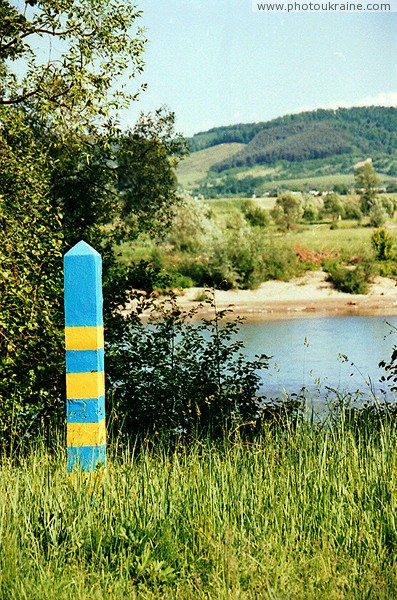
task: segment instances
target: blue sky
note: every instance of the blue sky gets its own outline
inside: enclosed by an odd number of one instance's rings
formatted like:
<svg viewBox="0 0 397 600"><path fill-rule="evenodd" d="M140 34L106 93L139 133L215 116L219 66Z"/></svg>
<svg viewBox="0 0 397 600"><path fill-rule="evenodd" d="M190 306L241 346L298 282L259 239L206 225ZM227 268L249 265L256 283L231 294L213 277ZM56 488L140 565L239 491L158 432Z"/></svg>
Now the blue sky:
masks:
<svg viewBox="0 0 397 600"><path fill-rule="evenodd" d="M140 111L152 111L165 103L176 113L178 130L188 136L211 127L234 123L262 121L286 114L321 107L354 106L368 104L397 105L397 12L383 13L252 13L251 0L145 0L138 4L143 11L142 23L149 41L145 54L146 67L141 81L148 83L148 89L123 117L123 125L133 124Z"/></svg>

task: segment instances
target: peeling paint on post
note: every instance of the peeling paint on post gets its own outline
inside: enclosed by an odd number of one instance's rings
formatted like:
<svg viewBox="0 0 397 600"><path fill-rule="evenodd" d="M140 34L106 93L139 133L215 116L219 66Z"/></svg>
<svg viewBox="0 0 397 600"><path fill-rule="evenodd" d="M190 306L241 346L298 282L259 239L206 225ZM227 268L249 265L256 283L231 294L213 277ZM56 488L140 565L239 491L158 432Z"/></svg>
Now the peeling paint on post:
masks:
<svg viewBox="0 0 397 600"><path fill-rule="evenodd" d="M89 472L106 465L105 385L104 380L104 349L102 283L102 262L100 254L83 241L79 241L64 257L65 338L66 354L67 436L67 471L72 472L78 469Z"/></svg>

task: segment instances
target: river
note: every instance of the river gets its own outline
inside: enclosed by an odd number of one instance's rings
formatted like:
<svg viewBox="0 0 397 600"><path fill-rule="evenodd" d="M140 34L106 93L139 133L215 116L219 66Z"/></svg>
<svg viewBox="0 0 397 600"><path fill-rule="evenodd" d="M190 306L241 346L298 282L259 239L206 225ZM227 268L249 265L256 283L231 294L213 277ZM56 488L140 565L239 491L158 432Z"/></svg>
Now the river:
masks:
<svg viewBox="0 0 397 600"><path fill-rule="evenodd" d="M326 386L340 390L354 391L358 389L365 393L373 391L376 396L383 397L380 390L386 384L381 384L379 380L384 371L377 366L379 362L390 358L393 347L397 342L397 317L389 316L343 316L299 318L248 322L242 326L239 337L243 340L247 357L252 359L255 354L264 353L273 357L268 370L264 371L260 392L269 397L281 396L285 389L288 393L297 392L303 386L311 390L313 397L323 397L326 392Z"/></svg>

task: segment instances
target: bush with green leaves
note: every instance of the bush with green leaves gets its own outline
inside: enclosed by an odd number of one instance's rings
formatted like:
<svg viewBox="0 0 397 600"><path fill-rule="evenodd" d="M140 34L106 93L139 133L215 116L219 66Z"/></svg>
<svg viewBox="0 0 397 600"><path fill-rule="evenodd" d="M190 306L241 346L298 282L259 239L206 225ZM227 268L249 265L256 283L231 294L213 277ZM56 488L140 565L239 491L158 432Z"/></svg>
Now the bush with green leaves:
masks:
<svg viewBox="0 0 397 600"><path fill-rule="evenodd" d="M371 263L366 263L360 264L355 267L346 267L336 262L331 261L324 266L328 273L328 280L332 282L333 286L339 291L352 294L367 294L370 280L373 274L373 269Z"/></svg>
<svg viewBox="0 0 397 600"><path fill-rule="evenodd" d="M250 227L240 212L230 216L224 229L210 227L208 234L202 241L200 256L185 255L178 265L179 272L183 275L189 277L199 286L203 287L207 286L225 290L236 288L247 289L257 287L264 279L264 272L263 268L265 257L265 246L263 237L259 229Z"/></svg>
<svg viewBox="0 0 397 600"><path fill-rule="evenodd" d="M393 218L395 213L396 207L396 200L389 196L382 194L380 197L381 202L386 212L391 219Z"/></svg>
<svg viewBox="0 0 397 600"><path fill-rule="evenodd" d="M290 192L283 192L277 197L275 205L271 212L273 218L280 228L290 230L294 224L300 220L304 213L301 195Z"/></svg>
<svg viewBox="0 0 397 600"><path fill-rule="evenodd" d="M388 214L382 202L378 197L373 202L370 209L368 214L369 216L371 226L379 228L385 224L388 219Z"/></svg>
<svg viewBox="0 0 397 600"><path fill-rule="evenodd" d="M320 215L318 206L316 206L314 202L310 200L306 201L303 208L304 208L303 217L304 220L310 222L314 222L318 220Z"/></svg>
<svg viewBox="0 0 397 600"><path fill-rule="evenodd" d="M294 277L300 276L305 270L305 265L299 260L297 255L292 248L285 246L281 240L275 239L270 239L264 244L263 257L261 265L263 281L274 280L278 280L287 281Z"/></svg>
<svg viewBox="0 0 397 600"><path fill-rule="evenodd" d="M350 196L344 201L344 210L345 218L358 221L361 221L363 217L363 214L360 207L358 197Z"/></svg>
<svg viewBox="0 0 397 600"><path fill-rule="evenodd" d="M218 312L212 302L214 317L200 321L195 318L195 311L183 312L178 306L174 296L169 299L153 305L149 299L150 316L146 321L136 312L130 316L130 327L124 330L121 340L107 348L107 370L112 434L125 442L137 435L187 435L202 434L218 437L242 423L257 420L260 408L260 400L257 395L260 381L260 371L268 367L268 356L260 355L250 362L242 353L243 343L236 338L241 321L238 317L233 321L225 320L228 311Z"/></svg>
<svg viewBox="0 0 397 600"><path fill-rule="evenodd" d="M173 208L173 216L171 225L165 233L164 239L165 243L171 245L172 248L181 253L194 254L199 255L207 250L212 245L214 241L222 235L219 227L211 217L211 213L207 204L192 197L185 192L180 200Z"/></svg>
<svg viewBox="0 0 397 600"><path fill-rule="evenodd" d="M50 196L50 177L46 151L36 143L33 124L28 121L22 111L15 110L11 120L4 111L0 111L0 343L0 446L14 434L20 436L33 433L40 422L59 413L60 403L64 389L63 311L62 304L62 249L64 241L61 215L52 208Z"/></svg>
<svg viewBox="0 0 397 600"><path fill-rule="evenodd" d="M376 259L382 261L389 260L395 258L395 254L393 249L394 245L394 238L387 230L383 229L378 230L374 231L371 237L371 244L376 254Z"/></svg>
<svg viewBox="0 0 397 600"><path fill-rule="evenodd" d="M270 217L268 211L264 209L252 200L247 200L243 202L242 211L246 219L252 226L259 227L265 227L269 225L270 221Z"/></svg>

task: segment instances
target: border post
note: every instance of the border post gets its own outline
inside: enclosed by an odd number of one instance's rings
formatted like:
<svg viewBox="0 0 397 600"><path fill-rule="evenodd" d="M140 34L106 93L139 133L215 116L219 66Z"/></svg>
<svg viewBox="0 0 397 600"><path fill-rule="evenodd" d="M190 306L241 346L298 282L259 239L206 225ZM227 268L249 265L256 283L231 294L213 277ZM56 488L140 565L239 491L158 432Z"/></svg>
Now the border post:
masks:
<svg viewBox="0 0 397 600"><path fill-rule="evenodd" d="M84 241L81 241L64 255L65 342L66 352L66 391L67 445L67 471L72 472L78 469L88 472L94 471L98 466L106 466L106 433L105 410L103 308L102 293L102 260L100 254Z"/></svg>

